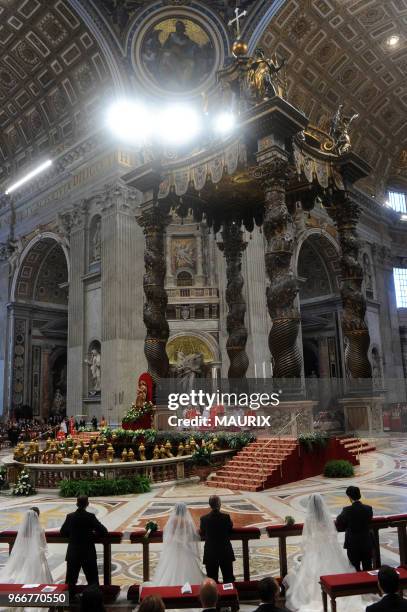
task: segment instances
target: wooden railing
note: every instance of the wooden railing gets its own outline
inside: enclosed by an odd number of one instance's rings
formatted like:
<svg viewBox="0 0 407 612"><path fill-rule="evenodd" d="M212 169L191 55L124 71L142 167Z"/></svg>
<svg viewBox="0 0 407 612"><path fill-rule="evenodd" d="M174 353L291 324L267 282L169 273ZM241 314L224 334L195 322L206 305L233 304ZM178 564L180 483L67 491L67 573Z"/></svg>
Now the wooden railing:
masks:
<svg viewBox="0 0 407 612"><path fill-rule="evenodd" d="M379 516L373 518L370 528L372 532L374 541L373 558L373 564L375 568L381 567L380 538L379 533L381 529L393 528L397 528L400 559L400 565L406 564L407 560L407 514L401 515ZM266 527L267 534L271 538L278 539L280 574L281 578L285 576L288 570L287 555L287 538L294 537L298 537L302 535L303 526L302 522L291 525L274 525Z"/></svg>
<svg viewBox="0 0 407 612"><path fill-rule="evenodd" d="M397 529L400 560L399 565L407 565L407 514L373 517L371 528L374 539L374 567L380 567L381 563L380 546L380 533L381 529L393 528ZM269 538L278 539L280 571L280 576L284 577L288 572L287 551L287 538L302 536L303 524L299 523L292 525L273 525L265 528ZM145 538L145 529L139 529L130 533L130 542L134 544L141 544L143 553L143 580L147 582L150 578L150 546L163 543L163 531L158 531ZM250 558L249 541L260 539L261 535L260 529L253 527L233 529L230 538L234 542L238 541L242 543L243 569L244 581L250 581ZM123 532L109 532L107 536L100 538L95 538L94 543L103 545L103 581L105 585L112 585L112 545L123 543ZM46 539L48 544L68 544L68 539L61 536L59 531L46 531ZM17 535L17 531L1 531L0 536L0 543L8 544L10 553L14 544Z"/></svg>
<svg viewBox="0 0 407 612"><path fill-rule="evenodd" d="M146 581L150 580L150 553L149 549L151 544L163 543L163 531L157 531L153 533L147 538L145 538L145 530L140 529L130 533L130 540L132 543L141 544L143 548L143 580ZM250 540L260 539L261 534L260 529L253 527L255 528L243 528L233 529L230 538L231 541L242 541L243 568L244 580L246 581L250 581L250 567L249 544Z"/></svg>

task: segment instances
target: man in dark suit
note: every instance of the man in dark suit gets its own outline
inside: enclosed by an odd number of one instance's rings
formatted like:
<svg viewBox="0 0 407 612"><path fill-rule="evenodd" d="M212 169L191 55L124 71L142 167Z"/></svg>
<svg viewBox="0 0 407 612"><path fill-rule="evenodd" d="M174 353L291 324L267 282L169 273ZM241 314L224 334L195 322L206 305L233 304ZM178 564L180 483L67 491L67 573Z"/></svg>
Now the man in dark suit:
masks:
<svg viewBox="0 0 407 612"><path fill-rule="evenodd" d="M345 507L336 520L336 526L339 531L345 531L345 538L344 547L347 551L348 558L357 571L361 571L361 564L364 571L372 570L373 538L370 530L370 526L373 515L373 510L371 506L362 504L360 500L361 496L360 489L355 486L349 486L346 490L346 494L349 498L351 502L351 506Z"/></svg>
<svg viewBox="0 0 407 612"><path fill-rule="evenodd" d="M211 578L206 578L202 583L200 589L200 599L202 607L202 612L215 612L217 607L218 595L217 585L215 581Z"/></svg>
<svg viewBox="0 0 407 612"><path fill-rule="evenodd" d="M207 576L218 583L219 569L221 570L224 583L234 582L233 565L235 558L232 546L231 547L230 536L233 528L233 524L229 514L220 512L221 504L221 499L217 496L211 496L209 500L209 504L211 511L207 514L201 517L200 524L200 530L205 542L203 562L206 568Z"/></svg>
<svg viewBox="0 0 407 612"><path fill-rule="evenodd" d="M69 539L66 557L67 564L66 582L69 586L70 595L73 596L81 567L84 572L88 585L99 584L96 551L94 541L94 536L105 536L108 532L106 527L100 523L94 514L86 511L89 503L87 496L81 496L77 498L77 510L67 515L65 521L60 530L60 535Z"/></svg>
<svg viewBox="0 0 407 612"><path fill-rule="evenodd" d="M383 566L378 573L378 577L379 589L383 596L380 601L366 607L366 612L407 612L407 601L398 594L399 588L399 576L394 568L387 566Z"/></svg>
<svg viewBox="0 0 407 612"><path fill-rule="evenodd" d="M287 608L281 608L276 606L276 600L280 591L279 587L276 581L271 577L265 577L259 581L258 586L258 590L261 602L260 606L253 612L288 612Z"/></svg>

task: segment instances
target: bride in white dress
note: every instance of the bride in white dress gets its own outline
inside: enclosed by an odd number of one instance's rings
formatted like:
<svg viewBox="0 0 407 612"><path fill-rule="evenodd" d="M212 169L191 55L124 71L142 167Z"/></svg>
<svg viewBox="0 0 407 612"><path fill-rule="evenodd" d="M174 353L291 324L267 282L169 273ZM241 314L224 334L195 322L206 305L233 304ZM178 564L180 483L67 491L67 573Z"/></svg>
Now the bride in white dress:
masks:
<svg viewBox="0 0 407 612"><path fill-rule="evenodd" d="M53 584L53 580L46 557L47 545L44 531L41 526L39 521L38 512L33 509L28 510L18 531L13 548L7 562L0 572L0 583L7 584L11 583L16 584Z"/></svg>
<svg viewBox="0 0 407 612"><path fill-rule="evenodd" d="M158 564L153 578L150 584L157 586L172 586L183 585L188 581L191 585L200 584L205 576L201 568L200 556L200 537L191 515L185 503L176 503L164 528L163 535L163 546Z"/></svg>
<svg viewBox="0 0 407 612"><path fill-rule="evenodd" d="M334 523L327 506L320 494L311 494L308 502L302 537L302 554L301 561L296 563L296 567L290 570L284 581L286 588L286 607L290 610L297 612L323 612L320 583L319 579L321 575L348 573L355 572L338 540L338 535ZM367 604L359 595L336 600L338 612L364 612Z"/></svg>

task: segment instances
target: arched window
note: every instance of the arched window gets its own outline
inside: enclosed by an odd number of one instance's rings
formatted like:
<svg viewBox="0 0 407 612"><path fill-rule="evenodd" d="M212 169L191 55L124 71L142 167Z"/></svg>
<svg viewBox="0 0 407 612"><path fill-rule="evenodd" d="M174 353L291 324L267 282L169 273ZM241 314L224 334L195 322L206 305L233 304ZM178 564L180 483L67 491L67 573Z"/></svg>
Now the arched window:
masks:
<svg viewBox="0 0 407 612"><path fill-rule="evenodd" d="M177 286L180 287L192 286L193 282L192 274L186 271L182 271L178 273L177 278Z"/></svg>
<svg viewBox="0 0 407 612"><path fill-rule="evenodd" d="M407 193L403 191L388 190L388 205L396 211L402 213L407 213Z"/></svg>

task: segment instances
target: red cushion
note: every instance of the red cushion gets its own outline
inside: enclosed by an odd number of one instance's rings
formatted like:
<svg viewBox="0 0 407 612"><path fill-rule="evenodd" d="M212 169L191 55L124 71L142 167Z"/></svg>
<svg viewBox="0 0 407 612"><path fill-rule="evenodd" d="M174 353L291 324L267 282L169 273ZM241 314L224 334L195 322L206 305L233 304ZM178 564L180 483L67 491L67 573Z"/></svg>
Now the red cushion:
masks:
<svg viewBox="0 0 407 612"><path fill-rule="evenodd" d="M10 530L0 531L0 538L5 537L5 538L10 537L16 537L17 533L17 531Z"/></svg>
<svg viewBox="0 0 407 612"><path fill-rule="evenodd" d="M339 591L348 587L356 588L361 587L359 588L377 584L377 575L372 575L367 572L356 572L352 573L320 576L320 583L331 590ZM397 570L401 581L407 581L407 569L400 567Z"/></svg>

